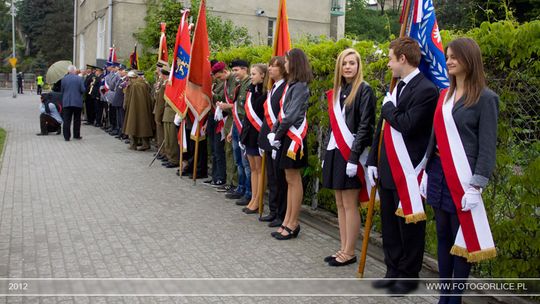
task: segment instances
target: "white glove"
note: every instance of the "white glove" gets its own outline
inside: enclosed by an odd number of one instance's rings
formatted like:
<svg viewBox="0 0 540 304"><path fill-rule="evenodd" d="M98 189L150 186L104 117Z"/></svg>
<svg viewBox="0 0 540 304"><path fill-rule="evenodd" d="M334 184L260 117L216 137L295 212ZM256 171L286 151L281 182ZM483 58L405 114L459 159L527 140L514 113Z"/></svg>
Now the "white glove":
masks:
<svg viewBox="0 0 540 304"><path fill-rule="evenodd" d="M391 102L392 101L392 97L390 93L388 92L387 92L385 97L384 97L382 105L384 106L387 102Z"/></svg>
<svg viewBox="0 0 540 304"><path fill-rule="evenodd" d="M353 164L349 162L347 162L346 171L346 175L351 178L357 175L358 166L357 164Z"/></svg>
<svg viewBox="0 0 540 304"><path fill-rule="evenodd" d="M217 121L221 121L223 118L223 112L221 108L217 107L215 110L214 116L214 120Z"/></svg>
<svg viewBox="0 0 540 304"><path fill-rule="evenodd" d="M240 142L238 142L238 144L242 151L245 151L245 145Z"/></svg>
<svg viewBox="0 0 540 304"><path fill-rule="evenodd" d="M281 145L281 142L279 140L275 140L275 135L274 133L270 133L267 135L267 139L269 140L270 145L276 148L277 149L279 149Z"/></svg>
<svg viewBox="0 0 540 304"><path fill-rule="evenodd" d="M174 123L176 126L180 126L182 120L181 116L180 116L177 114L175 114Z"/></svg>
<svg viewBox="0 0 540 304"><path fill-rule="evenodd" d="M264 155L265 151L263 149L259 148L258 147L259 153L259 155L262 157Z"/></svg>
<svg viewBox="0 0 540 304"><path fill-rule="evenodd" d="M272 152L271 156L273 160L275 160L277 156L277 151L273 149Z"/></svg>
<svg viewBox="0 0 540 304"><path fill-rule="evenodd" d="M324 159L321 164L321 168L324 168Z"/></svg>
<svg viewBox="0 0 540 304"><path fill-rule="evenodd" d="M377 167L373 166L368 166L368 175L369 181L372 187L375 187L376 183L376 179L378 179L378 171Z"/></svg>
<svg viewBox="0 0 540 304"><path fill-rule="evenodd" d="M420 185L420 194L423 198L427 199L427 191L428 177L426 172L424 170Z"/></svg>
<svg viewBox="0 0 540 304"><path fill-rule="evenodd" d="M474 209L481 201L482 200L480 191L473 187L469 187L462 198L461 204L462 206L462 211L468 211Z"/></svg>

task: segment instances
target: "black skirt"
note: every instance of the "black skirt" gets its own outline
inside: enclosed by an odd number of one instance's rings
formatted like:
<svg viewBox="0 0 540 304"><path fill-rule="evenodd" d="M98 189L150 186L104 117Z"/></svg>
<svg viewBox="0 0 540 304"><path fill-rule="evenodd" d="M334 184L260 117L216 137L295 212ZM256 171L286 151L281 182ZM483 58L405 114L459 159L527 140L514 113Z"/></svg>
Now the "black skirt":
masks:
<svg viewBox="0 0 540 304"><path fill-rule="evenodd" d="M340 152L337 148L329 151L326 151L324 159L324 166L322 170L323 176L323 187L326 188L336 190L359 189L361 188L361 184L359 178L355 176L351 178L346 175L346 167L347 163Z"/></svg>
<svg viewBox="0 0 540 304"><path fill-rule="evenodd" d="M279 167L281 169L298 169L306 167L308 165L307 144L307 135L303 141L303 147L299 148L296 154L296 159L293 159L287 156L288 149L292 141L288 136L285 136L282 141L281 146L278 152L281 156Z"/></svg>

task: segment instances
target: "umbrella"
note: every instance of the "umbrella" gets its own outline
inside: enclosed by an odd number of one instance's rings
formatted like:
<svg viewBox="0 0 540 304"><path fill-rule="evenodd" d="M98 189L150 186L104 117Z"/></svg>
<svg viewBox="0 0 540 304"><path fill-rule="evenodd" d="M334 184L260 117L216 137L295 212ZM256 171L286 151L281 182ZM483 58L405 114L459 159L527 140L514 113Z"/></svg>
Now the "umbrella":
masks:
<svg viewBox="0 0 540 304"><path fill-rule="evenodd" d="M60 80L67 74L68 66L73 64L72 63L71 61L63 60L65 61L58 61L51 65L48 69L46 75L46 82L50 84L53 84Z"/></svg>

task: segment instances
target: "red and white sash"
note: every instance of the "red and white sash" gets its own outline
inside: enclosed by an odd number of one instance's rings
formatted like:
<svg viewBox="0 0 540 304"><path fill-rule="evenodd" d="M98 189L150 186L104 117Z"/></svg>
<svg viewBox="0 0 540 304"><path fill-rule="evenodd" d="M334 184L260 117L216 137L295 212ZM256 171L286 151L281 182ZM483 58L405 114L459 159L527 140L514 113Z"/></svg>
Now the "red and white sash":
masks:
<svg viewBox="0 0 540 304"><path fill-rule="evenodd" d="M242 128L243 128L242 122L239 116L237 106L238 108L238 101L235 101L232 109L233 119L233 121L237 129L239 134L242 132Z"/></svg>
<svg viewBox="0 0 540 304"><path fill-rule="evenodd" d="M228 116L223 116L222 110L218 107L215 112L215 116L213 117L217 117L219 116L220 118L216 127L216 134L221 134L221 140L224 140L226 136L224 132L224 127L227 122L228 118ZM235 96L232 101L229 97L227 89L227 80L225 80L224 87L224 92L225 100L227 103L232 105L234 102L235 97L236 99L236 93L235 91Z"/></svg>
<svg viewBox="0 0 540 304"><path fill-rule="evenodd" d="M186 133L185 124L185 120L183 120L180 125L179 131L177 135L177 139L178 143L182 150L180 151L185 152L186 152L188 148L187 145Z"/></svg>
<svg viewBox="0 0 540 304"><path fill-rule="evenodd" d="M290 159L296 160L296 155L299 149L301 149L300 159L304 156L303 149L303 140L306 136L308 127L306 115L305 114L303 120L299 128L297 128L292 124L287 132L287 136L291 139L291 143L287 151L287 157L292 158ZM286 116L283 110L284 104L282 103L279 114L278 119L281 122Z"/></svg>
<svg viewBox="0 0 540 304"><path fill-rule="evenodd" d="M277 120L277 116L276 115L273 111L271 103L271 98L273 94L268 94L267 99L264 104L265 115L266 121L268 125L270 130L271 130L274 124ZM288 84L286 84L280 100L280 110L282 106L283 105L283 101L288 89Z"/></svg>
<svg viewBox="0 0 540 304"><path fill-rule="evenodd" d="M253 107L252 102L252 96L251 92L248 92L247 95L245 105L244 104L245 108L246 115L250 122L256 129L259 133L260 132L262 125L263 121L262 120L256 113Z"/></svg>
<svg viewBox="0 0 540 304"><path fill-rule="evenodd" d="M469 182L473 175L457 128L452 113L455 95L449 96L446 100L447 89L441 93L434 118L434 130L437 142L444 174L453 200L456 207L460 225L451 253L466 258L468 262L476 262L495 257L496 251L483 201L477 206L471 210L463 212L461 204L462 198L466 190L470 187Z"/></svg>
<svg viewBox="0 0 540 304"><path fill-rule="evenodd" d="M398 194L400 200L396 215L404 217L406 223L415 223L419 221L426 220L426 215L423 206L423 201L420 193L420 189L419 185L422 177L423 169L426 158L424 158L416 168L413 165L403 138L402 134L391 126L386 120L384 123L384 142L388 160L394 182L396 186ZM393 90L391 102L396 106L396 98L397 90Z"/></svg>
<svg viewBox="0 0 540 304"><path fill-rule="evenodd" d="M355 136L349 129L346 124L345 113L345 108L342 109L339 99L340 93L340 89L335 96L333 90L330 90L326 92L328 103L329 116L332 130L332 135L334 138L338 148L344 159L347 161L350 155ZM360 181L361 185L359 196L359 201L363 206L369 202L369 196L371 189L371 185L366 182L367 178L367 169L366 165L367 155L367 149L365 149L360 157L358 161L360 164L357 170L357 176Z"/></svg>

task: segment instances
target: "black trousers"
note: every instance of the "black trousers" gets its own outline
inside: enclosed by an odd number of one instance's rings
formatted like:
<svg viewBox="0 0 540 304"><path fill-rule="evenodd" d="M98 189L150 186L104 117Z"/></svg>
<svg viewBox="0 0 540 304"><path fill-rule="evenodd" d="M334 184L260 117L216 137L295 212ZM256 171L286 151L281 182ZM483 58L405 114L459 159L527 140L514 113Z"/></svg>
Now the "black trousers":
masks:
<svg viewBox="0 0 540 304"><path fill-rule="evenodd" d="M118 129L116 115L116 108L111 105L112 104L107 104L108 108L108 110L109 126L113 129L111 130L116 130Z"/></svg>
<svg viewBox="0 0 540 304"><path fill-rule="evenodd" d="M406 224L404 218L394 214L398 206L399 200L397 191L380 187L379 192L381 207L381 221L382 227L383 249L385 257L385 262L387 269L385 278L418 278L422 265L425 242L425 232L426 222L422 221L415 223Z"/></svg>
<svg viewBox="0 0 540 304"><path fill-rule="evenodd" d="M106 102L99 100L101 99L96 99L95 102L95 123L99 126L103 125L103 112L105 108L106 110Z"/></svg>
<svg viewBox="0 0 540 304"><path fill-rule="evenodd" d="M95 122L96 118L96 100L93 98L89 96L87 96L85 100L85 107L87 119L87 123L92 124Z"/></svg>
<svg viewBox="0 0 540 304"><path fill-rule="evenodd" d="M51 116L47 114L43 113L40 116L40 132L43 134L47 134L50 132L57 132L60 130L61 124L57 121Z"/></svg>
<svg viewBox="0 0 540 304"><path fill-rule="evenodd" d="M37 85L37 94L40 95L42 94L42 86L41 85Z"/></svg>
<svg viewBox="0 0 540 304"><path fill-rule="evenodd" d="M81 114L82 108L74 107L64 107L62 111L63 113L63 121L64 119L63 128L63 134L65 139L68 140L71 138L71 123L73 118L73 138L80 138Z"/></svg>
<svg viewBox="0 0 540 304"><path fill-rule="evenodd" d="M266 156L266 164L267 182L269 193L269 206L270 214L274 215L282 221L284 220L287 206L286 197L287 199L287 191L288 187L287 184L284 170L279 168L279 159L277 159L281 156L277 152L276 160L272 159L272 152L265 152Z"/></svg>
<svg viewBox="0 0 540 304"><path fill-rule="evenodd" d="M18 92L19 94L23 94L23 85L21 81L19 84L18 82Z"/></svg>
<svg viewBox="0 0 540 304"><path fill-rule="evenodd" d="M117 122L116 129L121 135L123 128L123 124L125 117L125 111L123 107L122 106L120 107L114 107L116 114L116 120Z"/></svg>

